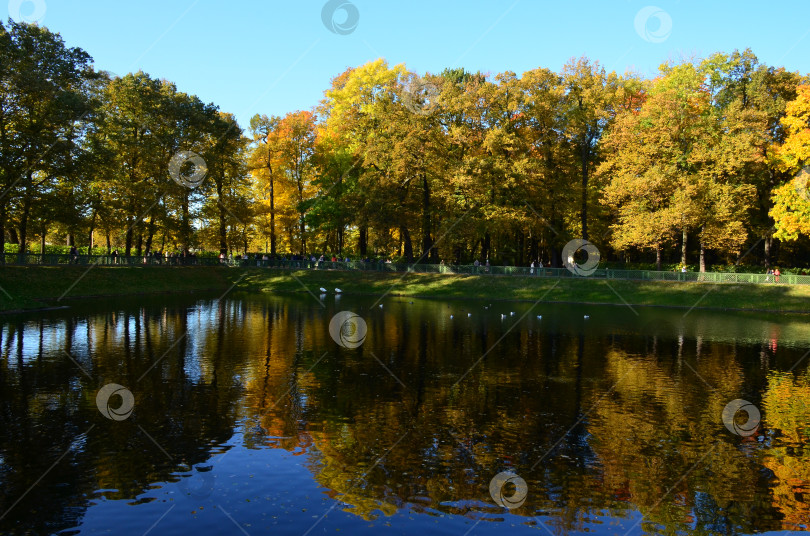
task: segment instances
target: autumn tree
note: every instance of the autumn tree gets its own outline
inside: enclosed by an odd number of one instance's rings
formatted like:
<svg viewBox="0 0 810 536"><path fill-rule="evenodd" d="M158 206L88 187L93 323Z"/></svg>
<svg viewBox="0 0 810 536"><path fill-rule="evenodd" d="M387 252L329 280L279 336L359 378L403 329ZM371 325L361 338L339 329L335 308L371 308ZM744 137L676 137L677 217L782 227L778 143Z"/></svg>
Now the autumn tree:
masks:
<svg viewBox="0 0 810 536"><path fill-rule="evenodd" d="M310 197L312 192L311 183L313 179L314 167L314 154L316 142L316 117L312 112L306 111L288 113L269 134L268 139L269 150L273 156L282 178L295 193L294 200L294 207L298 214L298 229L299 251L303 254L307 252L306 213L306 202Z"/></svg>
<svg viewBox="0 0 810 536"><path fill-rule="evenodd" d="M810 237L810 185L808 181L810 173L805 167L810 163L810 86L801 84L798 88L796 99L787 104L786 115L781 123L786 132L785 142L777 150L778 165L783 170L794 175L793 179L777 187L773 192L774 205L770 213L775 222L777 238L794 241L800 233Z"/></svg>
<svg viewBox="0 0 810 536"><path fill-rule="evenodd" d="M618 77L615 72L607 73L602 65L584 57L577 60L571 60L563 68L562 77L566 90L566 97L563 104L562 112L565 117L565 132L572 145L579 163L579 179L581 190L581 203L580 214L582 238L588 240L588 208L593 194L590 190L590 176L599 159L599 142L602 135L607 129L614 110L614 104L619 84Z"/></svg>
<svg viewBox="0 0 810 536"><path fill-rule="evenodd" d="M277 237L276 232L276 207L275 188L277 178L274 169L274 156L271 152L270 135L277 128L281 118L273 116L255 114L251 119L249 129L253 139L252 145L248 154L248 169L254 178L254 196L257 202L257 215L261 218L267 219L266 225L261 224L262 233L269 238L271 256L276 256Z"/></svg>

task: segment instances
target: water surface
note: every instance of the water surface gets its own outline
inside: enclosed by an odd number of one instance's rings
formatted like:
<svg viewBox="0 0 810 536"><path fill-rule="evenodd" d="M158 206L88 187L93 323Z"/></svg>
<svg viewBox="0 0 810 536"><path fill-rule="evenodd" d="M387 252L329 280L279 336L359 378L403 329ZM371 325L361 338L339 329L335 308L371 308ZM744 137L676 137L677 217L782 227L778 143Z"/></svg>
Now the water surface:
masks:
<svg viewBox="0 0 810 536"><path fill-rule="evenodd" d="M225 298L167 297L76 302L70 310L0 318L0 534L326 534L582 534L743 534L806 529L810 518L810 452L804 450L810 430L809 317L656 309L511 303L386 299L326 296L322 305L308 295L281 297L236 294ZM368 326L366 341L356 349L343 348L330 336L329 322L337 312L359 313ZM734 399L747 400L761 412L761 424L752 435L732 433L723 423L723 408ZM489 490L492 478L505 471L525 480L527 495L519 508L499 507ZM133 411L114 420L103 415L96 398L100 388L115 382L133 394ZM115 394L102 410L117 409L122 399ZM509 483L498 496L518 499Z"/></svg>

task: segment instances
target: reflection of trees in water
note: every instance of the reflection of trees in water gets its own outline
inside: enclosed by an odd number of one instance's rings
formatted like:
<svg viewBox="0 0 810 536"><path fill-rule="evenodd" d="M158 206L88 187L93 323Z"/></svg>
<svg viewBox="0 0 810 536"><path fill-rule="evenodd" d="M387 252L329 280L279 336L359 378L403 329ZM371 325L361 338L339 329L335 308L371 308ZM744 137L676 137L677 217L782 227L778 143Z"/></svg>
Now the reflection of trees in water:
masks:
<svg viewBox="0 0 810 536"><path fill-rule="evenodd" d="M810 493L810 453L806 444L810 436L810 370L801 374L772 372L768 376L768 387L763 398L763 406L768 428L772 431L772 446L767 450L762 464L774 473L773 500L775 506L783 517L782 528L793 530L806 529L810 520L810 506L807 499Z"/></svg>
<svg viewBox="0 0 810 536"><path fill-rule="evenodd" d="M49 533L77 525L89 503L102 496L112 499L135 498L157 482L178 479L177 471L207 460L211 446L230 438L241 388L233 379L241 352L210 352L203 361L189 342L204 336L190 324L195 309L165 307L154 309L130 309L79 319L11 323L0 332L3 354L0 363L0 484L0 512L5 513L41 475L52 469L0 522L0 533ZM100 386L113 381L129 388L136 398L135 412L124 422L107 421L96 408L95 396ZM186 372L204 363L207 367L199 378L191 378ZM72 355L91 377L86 376L64 353ZM178 341L187 328L195 334ZM139 382L138 378L157 362L156 366ZM231 341L231 350L239 349L239 341ZM150 434L161 447L156 446L141 429Z"/></svg>
<svg viewBox="0 0 810 536"><path fill-rule="evenodd" d="M296 439L311 438L317 449L312 465L318 481L359 515L370 518L376 512L390 514L405 504L415 511L460 513L478 516L483 511L498 512L489 495L489 479L508 466L525 472L564 435L564 440L553 455L534 471L540 481L530 482L533 508L586 509L581 500L571 500L577 489L588 485L586 463L590 456L582 427L565 434L584 411L580 402L596 380L598 350L583 353L582 341L555 336L541 337L535 333L516 333L514 338L506 340L457 387L452 385L504 332L490 326L468 333L442 329L419 318L408 315L381 318L369 322L369 343L351 352L333 345L327 358L297 384L301 370L268 370L267 365L250 378L247 397L255 408L267 407L267 401L282 401L264 415L263 425L273 435L289 438L284 448L294 449ZM273 349L286 347L276 338L287 337L287 355L294 345L289 335L272 334ZM298 418L289 419L288 407L305 417L307 433L302 435ZM303 359L298 368L307 369L318 356L318 351ZM371 356L371 352L405 384L404 388ZM296 395L306 397L306 403L294 400ZM268 377L275 386L268 389ZM531 512L528 503L522 513Z"/></svg>
<svg viewBox="0 0 810 536"><path fill-rule="evenodd" d="M694 533L693 524L706 533L747 532L779 528L771 516L762 515L771 510L766 478L762 476L756 447L740 448L740 439L727 433L721 421L722 409L728 401L738 398L745 388L745 378L735 348L721 345L709 346L697 339L695 348L684 348L684 341L674 344L657 355L632 355L615 348L608 351L606 371L616 384L613 395L597 407L590 422L591 442L600 459L605 486L637 508L645 515L645 529L657 526Z"/></svg>
<svg viewBox="0 0 810 536"><path fill-rule="evenodd" d="M733 346L696 341L650 341L630 355L617 348L639 343L637 339L615 340L605 362L600 351L609 340L593 341L591 349L580 339L524 332L500 343L503 347L458 387L452 388L453 381L501 335L483 329L464 337L406 318L370 324L370 339L385 340L386 354L376 354L408 387L403 389L368 353L380 351L369 344L355 351L334 350L297 391L306 399L306 440L318 447L313 466L318 481L353 512L366 518L393 513L402 506L418 511L476 515L501 511L493 506L487 488L489 477L510 466L529 482L530 500L516 514L543 512L553 515L560 531L579 529L605 511L620 517L637 508L646 514L645 530L654 530L653 524L692 532L695 522L705 533L721 533L731 530L762 530L776 527L766 476L762 476L756 453L739 447L740 438L728 435L719 418L726 403L747 390L757 393L745 376L759 384L762 373L750 359L739 359ZM601 397L605 396L585 423L564 434ZM563 442L533 471L528 469L563 436ZM684 360L712 385L705 387ZM388 452L408 429L409 435Z"/></svg>
<svg viewBox="0 0 810 536"><path fill-rule="evenodd" d="M481 321L453 330L436 319L438 304L404 314L369 311L367 344L355 350L343 350L328 336L328 321L338 309L314 307L305 298L206 301L196 307L174 306L123 309L101 315L7 325L0 335L0 484L1 513L72 444L73 448L25 500L0 525L0 532L22 532L23 525L45 532L76 525L96 489L108 498L135 498L155 482L177 479L177 468L206 461L213 445L229 440L238 421L244 425L243 444L249 448L281 448L302 456L327 494L347 504L347 510L366 518L392 514L401 508L433 515L452 513L476 518L503 513L489 497L489 480L501 470L512 469L529 483L529 499L513 514L546 516L546 524L559 533L583 529L603 514L621 517L637 509L646 515L645 530L687 530L696 523L705 533L790 527L808 515L802 495L807 472L799 423L804 416L791 404L806 385L768 376L763 411L769 430L782 430L782 443L762 444L729 435L719 418L726 402L744 395L755 402L766 382L767 366L758 349L683 337L679 339L515 329L458 386L453 384L504 335L507 325ZM136 412L125 422L106 421L95 408L96 389L111 380L131 388L136 398ZM67 350L94 378L87 378L63 353ZM139 425L170 453L170 460L142 433ZM758 459L779 478L773 488ZM405 384L401 386L376 359Z"/></svg>

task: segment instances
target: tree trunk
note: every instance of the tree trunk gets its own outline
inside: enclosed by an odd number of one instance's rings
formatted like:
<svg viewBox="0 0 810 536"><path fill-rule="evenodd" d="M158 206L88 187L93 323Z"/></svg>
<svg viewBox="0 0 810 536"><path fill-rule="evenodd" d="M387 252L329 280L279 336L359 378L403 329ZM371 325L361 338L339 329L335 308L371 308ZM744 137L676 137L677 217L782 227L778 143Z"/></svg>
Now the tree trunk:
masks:
<svg viewBox="0 0 810 536"><path fill-rule="evenodd" d="M687 230L684 226L682 233L681 261L682 266L687 264Z"/></svg>
<svg viewBox="0 0 810 536"><path fill-rule="evenodd" d="M216 184L218 200L219 214L219 245L221 254L227 254L227 236L226 213L225 207L222 198L222 186L221 181L217 181ZM272 236L272 225L271 228L271 244L273 239Z"/></svg>
<svg viewBox="0 0 810 536"><path fill-rule="evenodd" d="M90 222L90 227L88 235L88 241L89 245L88 250L88 255L92 254L92 249L94 246L93 234L94 232L97 214L94 210Z"/></svg>
<svg viewBox="0 0 810 536"><path fill-rule="evenodd" d="M539 252L538 243L536 236L532 233L529 243L529 256L530 260L535 261L540 261L540 256Z"/></svg>
<svg viewBox="0 0 810 536"><path fill-rule="evenodd" d="M182 201L182 228L181 247L183 251L187 251L190 245L190 236L191 232L190 215L188 195L188 192L184 190Z"/></svg>
<svg viewBox="0 0 810 536"><path fill-rule="evenodd" d="M9 233L10 243L13 244L19 244L19 238L16 230L13 226L9 228Z"/></svg>
<svg viewBox="0 0 810 536"><path fill-rule="evenodd" d="M522 230L517 232L518 249L516 266L520 266L524 265L524 257L525 239L525 235Z"/></svg>
<svg viewBox="0 0 810 536"><path fill-rule="evenodd" d="M699 271L704 274L706 270L706 254L704 242L701 236L699 243Z"/></svg>
<svg viewBox="0 0 810 536"><path fill-rule="evenodd" d="M75 237L72 232L69 232L66 237L66 245L69 246L75 246Z"/></svg>
<svg viewBox="0 0 810 536"><path fill-rule="evenodd" d="M485 234L482 247L482 263L489 259L491 246L491 237L489 232L487 231Z"/></svg>
<svg viewBox="0 0 810 536"><path fill-rule="evenodd" d="M151 251L152 247L153 237L156 230L154 222L154 215L150 215L150 218L147 227L147 237L145 247L145 251Z"/></svg>
<svg viewBox="0 0 810 536"><path fill-rule="evenodd" d="M5 236L6 206L6 201L2 200L4 201L0 201L0 264L5 264Z"/></svg>
<svg viewBox="0 0 810 536"><path fill-rule="evenodd" d="M46 243L47 227L43 226L40 236L40 254L43 255L45 254Z"/></svg>
<svg viewBox="0 0 810 536"><path fill-rule="evenodd" d="M306 226L303 212L300 216L300 221L299 225L301 238L301 253L302 255L306 253L306 239L305 232Z"/></svg>
<svg viewBox="0 0 810 536"><path fill-rule="evenodd" d="M22 263L24 257L22 256L26 253L27 241L27 225L30 212L31 197L28 188L32 179L30 174L28 178L29 184L26 188L26 192L23 199L23 208L20 220L20 235L19 258Z"/></svg>
<svg viewBox="0 0 810 536"><path fill-rule="evenodd" d="M138 256L142 255L143 251L143 233L144 232L140 231L138 233L136 250Z"/></svg>
<svg viewBox="0 0 810 536"><path fill-rule="evenodd" d="M358 250L361 257L365 258L367 253L368 239L368 226L364 224L360 226L358 240Z"/></svg>
<svg viewBox="0 0 810 536"><path fill-rule="evenodd" d="M660 243L656 243L655 247L656 255L656 267L657 271L662 271L662 251Z"/></svg>
<svg viewBox="0 0 810 536"><path fill-rule="evenodd" d="M406 226L400 226L400 235L403 241L404 245L404 255L406 262L411 263L413 262L413 248L411 239L410 234Z"/></svg>
<svg viewBox="0 0 810 536"><path fill-rule="evenodd" d="M270 212L271 223L270 228L270 246L271 256L275 256L276 252L276 238L275 219L274 196L274 180L272 170L272 166L268 161L269 183L269 190Z"/></svg>
<svg viewBox="0 0 810 536"><path fill-rule="evenodd" d="M106 239L107 255L111 254L111 238L109 229L108 228L105 232Z"/></svg>
<svg viewBox="0 0 810 536"><path fill-rule="evenodd" d="M342 257L342 253L344 242L344 228L345 226L343 214L343 210L339 208L337 215L337 222L335 234L336 247L338 258ZM339 200L342 199L342 183L344 175L339 175L336 186L335 198Z"/></svg>
<svg viewBox="0 0 810 536"><path fill-rule="evenodd" d="M127 219L127 228L125 240L125 256L130 257L133 244L133 223L132 218L128 216Z"/></svg>
<svg viewBox="0 0 810 536"><path fill-rule="evenodd" d="M431 235L431 216L430 212L431 208L429 182L425 173L422 177L423 191L422 218L422 258L427 258L430 253L433 246L433 241Z"/></svg>
<svg viewBox="0 0 810 536"><path fill-rule="evenodd" d="M587 191L589 179L588 161L588 157L590 150L588 142L582 145L581 156L582 189L581 212L582 239L588 240L587 215Z"/></svg>
<svg viewBox="0 0 810 536"><path fill-rule="evenodd" d="M770 229L764 237L764 263L766 269L771 267L772 255L772 249L773 235Z"/></svg>
<svg viewBox="0 0 810 536"><path fill-rule="evenodd" d="M562 263L561 252L554 244L550 244L549 248L550 252L550 256L551 266L555 268L559 268L562 267Z"/></svg>

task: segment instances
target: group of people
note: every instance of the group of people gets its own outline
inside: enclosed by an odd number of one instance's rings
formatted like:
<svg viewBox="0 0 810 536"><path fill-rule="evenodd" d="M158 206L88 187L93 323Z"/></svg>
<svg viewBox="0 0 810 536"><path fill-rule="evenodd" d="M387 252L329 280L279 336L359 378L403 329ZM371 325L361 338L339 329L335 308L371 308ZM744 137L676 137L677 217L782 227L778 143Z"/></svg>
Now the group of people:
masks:
<svg viewBox="0 0 810 536"><path fill-rule="evenodd" d="M257 266L267 266L271 260L276 261L296 263L297 267L317 267L320 263L327 262L352 262L348 257L340 258L334 255L321 254L319 257L313 254L309 255L296 254L276 256L270 256L266 253L262 254L258 253L252 255L248 253L235 255L222 252L219 256L219 260L221 264L229 264L255 261ZM369 258L365 262L371 262Z"/></svg>
<svg viewBox="0 0 810 536"><path fill-rule="evenodd" d="M219 263L224 264L245 264L251 261L255 261L257 266L269 266L271 260L286 263L294 263L297 268L318 268L323 262L343 262L348 263L353 261L348 257L341 258L335 255L321 254L320 256L303 254L270 255L266 253L227 255L223 252L219 254ZM147 250L142 259L143 264L196 264L197 255L193 252L186 250L175 252L151 251ZM767 270L765 282L779 283L781 271L777 268ZM482 267L484 273L489 273L491 265L488 258L482 264L477 258L473 263L475 273L479 273ZM540 274L544 264L541 260L530 262L529 270L531 275ZM392 264L390 259L376 259L365 257L354 262L385 264ZM80 254L76 246L71 246L69 252L70 263L78 264ZM112 264L119 264L120 253L115 249L109 255L112 260ZM682 264L679 270L683 273L687 272L687 267ZM441 267L448 266L443 258L439 263ZM509 266L505 261L503 266Z"/></svg>
<svg viewBox="0 0 810 536"><path fill-rule="evenodd" d="M476 258L473 263L474 273L481 273L481 268L483 268L483 273L489 273L491 267L490 260L487 258L483 264ZM530 265L530 274L533 275L540 273L539 269L544 267L543 261L539 260L537 261L532 261ZM442 259L440 262L440 266L447 266L446 262ZM504 261L503 265L504 267L509 266L508 262Z"/></svg>

